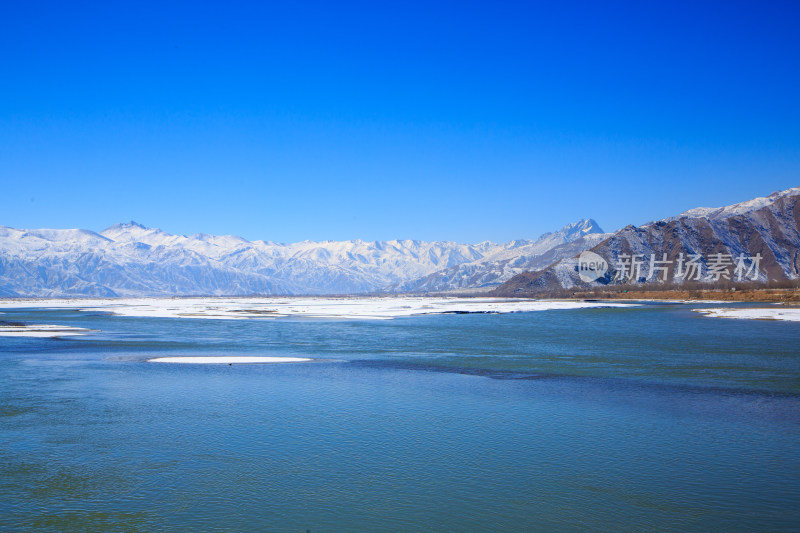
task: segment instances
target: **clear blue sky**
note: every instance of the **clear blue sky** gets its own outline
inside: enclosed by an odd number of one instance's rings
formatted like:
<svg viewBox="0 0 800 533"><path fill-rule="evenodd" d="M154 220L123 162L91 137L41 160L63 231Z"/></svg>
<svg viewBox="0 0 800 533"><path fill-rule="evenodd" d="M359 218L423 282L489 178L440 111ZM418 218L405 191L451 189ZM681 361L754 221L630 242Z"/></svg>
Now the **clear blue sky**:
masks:
<svg viewBox="0 0 800 533"><path fill-rule="evenodd" d="M692 207L729 204L800 184L800 3L796 2L374 2L185 2L130 2L5 2L0 5L0 226L102 229L116 222L134 220L175 233L234 234L273 241L416 238L470 242L533 237L582 217L593 217L607 230L672 215Z"/></svg>

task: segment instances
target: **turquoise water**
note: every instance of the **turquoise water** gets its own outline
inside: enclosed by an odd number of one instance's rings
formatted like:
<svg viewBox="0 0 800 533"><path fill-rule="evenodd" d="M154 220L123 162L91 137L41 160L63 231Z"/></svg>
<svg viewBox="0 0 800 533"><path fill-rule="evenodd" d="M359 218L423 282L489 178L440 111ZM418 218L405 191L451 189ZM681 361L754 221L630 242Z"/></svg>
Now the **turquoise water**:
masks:
<svg viewBox="0 0 800 533"><path fill-rule="evenodd" d="M89 337L56 339L0 338L0 530L148 531L169 529L236 531L628 531L795 531L800 529L800 323L719 319L698 316L685 305L648 305L640 308L551 311L502 315L452 315L403 318L387 321L346 321L294 319L236 321L115 317L60 310L8 310L0 319L88 327L100 331ZM319 362L281 365L178 365L145 363L148 357L180 355L265 355L313 357Z"/></svg>

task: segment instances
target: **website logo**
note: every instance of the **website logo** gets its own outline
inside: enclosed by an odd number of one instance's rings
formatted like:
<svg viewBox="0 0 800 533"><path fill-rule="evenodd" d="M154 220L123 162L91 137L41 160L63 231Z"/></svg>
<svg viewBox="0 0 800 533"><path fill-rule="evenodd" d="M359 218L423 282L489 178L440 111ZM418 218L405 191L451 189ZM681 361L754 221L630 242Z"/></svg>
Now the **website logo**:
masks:
<svg viewBox="0 0 800 533"><path fill-rule="evenodd" d="M608 265L607 261L597 254L590 251L583 251L578 258L578 272L581 280L587 283L593 282L602 277L608 272Z"/></svg>

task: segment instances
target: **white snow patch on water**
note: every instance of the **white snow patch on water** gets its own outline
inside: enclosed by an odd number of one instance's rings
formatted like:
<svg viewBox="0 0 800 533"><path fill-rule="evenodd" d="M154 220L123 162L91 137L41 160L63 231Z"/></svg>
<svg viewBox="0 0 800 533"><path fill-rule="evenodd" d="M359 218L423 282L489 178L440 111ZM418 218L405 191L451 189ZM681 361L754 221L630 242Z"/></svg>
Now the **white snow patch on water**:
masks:
<svg viewBox="0 0 800 533"><path fill-rule="evenodd" d="M89 312L103 311L123 316L222 319L266 319L282 317L328 319L376 320L418 315L458 313L503 313L571 309L615 307L628 307L638 305L629 303L539 300L493 298L401 297L301 297L295 298L270 297L266 298L170 298L108 299L60 299L0 300L0 308L75 308Z"/></svg>
<svg viewBox="0 0 800 533"><path fill-rule="evenodd" d="M199 364L266 364L285 363L308 362L313 359L292 357L270 357L248 356L203 356L197 357L187 356L185 357L165 357L149 359L148 362L159 363Z"/></svg>
<svg viewBox="0 0 800 533"><path fill-rule="evenodd" d="M694 309L694 311L710 317L736 319L767 320L792 321L800 321L800 308L788 308L784 309L776 308L713 308L709 309Z"/></svg>
<svg viewBox="0 0 800 533"><path fill-rule="evenodd" d="M66 326L52 325L33 324L21 326L10 326L0 325L0 336L5 337L40 337L42 338L84 335L91 330L81 328Z"/></svg>

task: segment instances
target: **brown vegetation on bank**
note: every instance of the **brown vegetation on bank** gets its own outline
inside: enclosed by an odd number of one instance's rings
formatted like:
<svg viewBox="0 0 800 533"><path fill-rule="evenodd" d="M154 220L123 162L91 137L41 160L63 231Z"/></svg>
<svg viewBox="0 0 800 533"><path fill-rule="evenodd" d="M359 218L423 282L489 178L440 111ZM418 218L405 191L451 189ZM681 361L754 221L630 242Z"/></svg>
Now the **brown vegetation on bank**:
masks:
<svg viewBox="0 0 800 533"><path fill-rule="evenodd" d="M779 281L759 284L727 283L713 285L698 283L689 283L681 285L633 284L611 285L600 288L580 288L534 291L527 293L502 294L494 293L494 295L560 299L646 299L669 300L720 300L724 301L800 303L800 281Z"/></svg>

